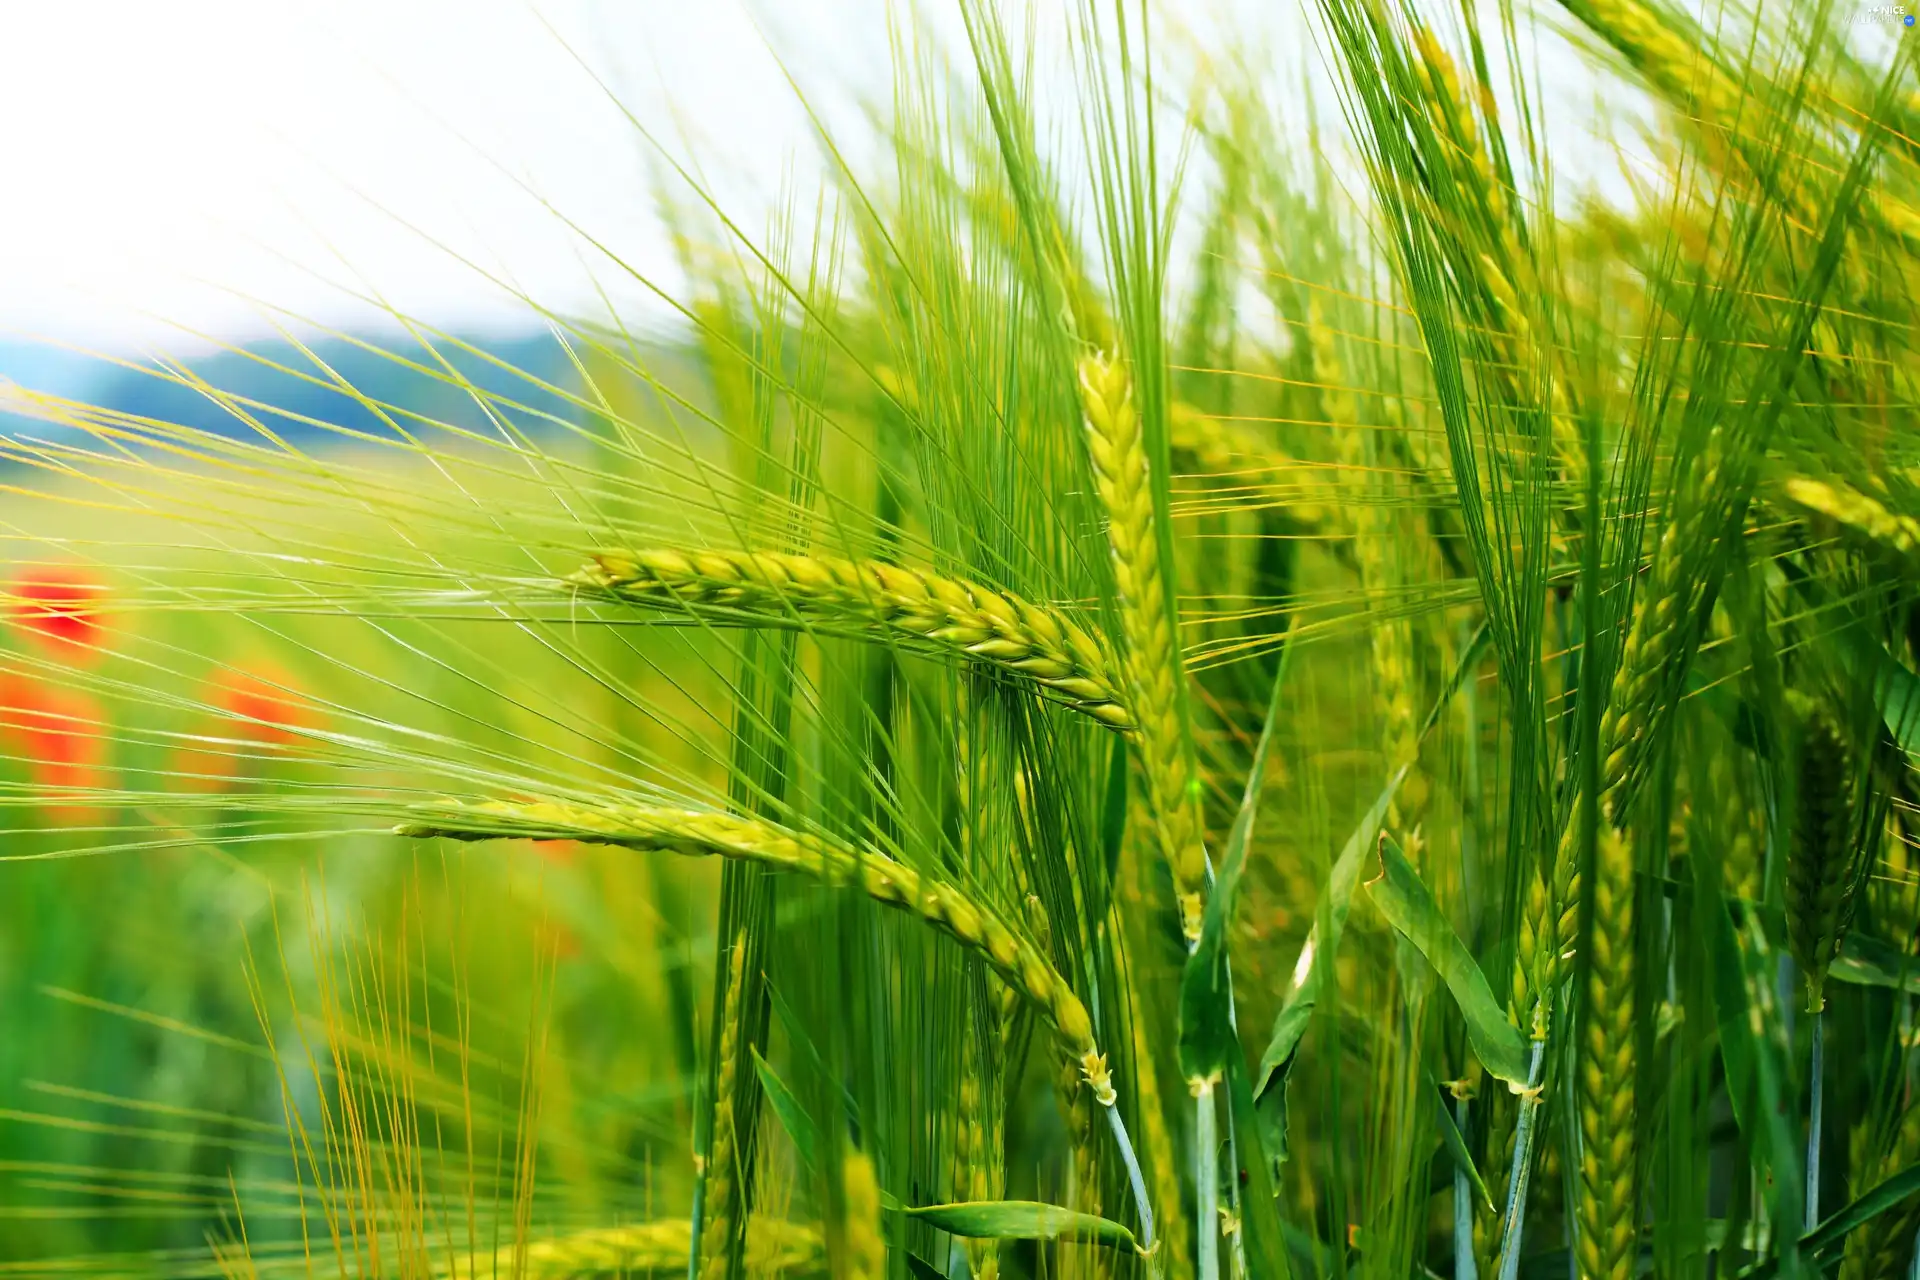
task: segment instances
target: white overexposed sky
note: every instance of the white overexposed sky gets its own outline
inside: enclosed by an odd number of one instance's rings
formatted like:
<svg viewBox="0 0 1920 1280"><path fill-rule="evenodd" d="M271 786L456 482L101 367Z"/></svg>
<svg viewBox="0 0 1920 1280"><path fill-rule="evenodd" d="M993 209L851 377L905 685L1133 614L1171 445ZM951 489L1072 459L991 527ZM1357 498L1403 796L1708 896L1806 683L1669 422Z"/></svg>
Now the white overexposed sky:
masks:
<svg viewBox="0 0 1920 1280"><path fill-rule="evenodd" d="M672 286L672 254L655 216L656 157L627 112L677 154L699 154L705 179L751 232L762 229L783 191L809 207L822 175L806 114L781 69L789 69L842 142L869 138L857 100L887 101L888 0L782 0L750 8L741 0L348 0L301 4L238 0L63 0L0 7L0 337L33 336L112 346L183 343L182 329L240 338L263 331L261 301L328 324L365 325L379 313L342 290L376 291L397 309L464 330L526 327L528 312L483 273L494 272L562 310L593 306L595 278L626 300L641 292L566 224L571 221L637 269ZM1268 50L1289 83L1316 61L1296 0L1201 0L1168 6L1172 22L1230 34L1236 48ZM952 3L926 0L937 27L958 34ZM1067 0L1041 4L1046 20L1058 20Z"/></svg>

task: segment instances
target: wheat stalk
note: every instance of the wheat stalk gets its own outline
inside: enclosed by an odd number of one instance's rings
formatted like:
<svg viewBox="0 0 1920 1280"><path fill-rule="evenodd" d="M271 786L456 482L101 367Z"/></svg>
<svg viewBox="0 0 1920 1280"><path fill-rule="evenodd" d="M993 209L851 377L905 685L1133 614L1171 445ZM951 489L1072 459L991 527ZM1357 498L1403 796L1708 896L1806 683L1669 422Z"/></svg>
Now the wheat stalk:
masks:
<svg viewBox="0 0 1920 1280"><path fill-rule="evenodd" d="M1055 1030L1101 1104L1111 1109L1116 1099L1106 1061L1095 1046L1090 1018L1083 1003L1037 948L1014 932L996 913L954 885L938 881L879 854L851 849L762 820L712 812L611 804L588 806L552 801L448 801L416 807L413 818L395 827L396 834L415 838L571 840L689 856L716 856L755 862L837 883L856 884L874 901L911 913L944 932L986 961Z"/></svg>
<svg viewBox="0 0 1920 1280"><path fill-rule="evenodd" d="M504 1280L518 1275L523 1280L587 1280L591 1277L682 1271L687 1267L692 1223L682 1218L620 1227L598 1228L503 1247L498 1250L454 1257L439 1270L451 1280ZM821 1234L810 1226L756 1216L749 1220L746 1236L746 1262L749 1273L821 1274L826 1268Z"/></svg>
<svg viewBox="0 0 1920 1280"><path fill-rule="evenodd" d="M577 590L620 602L675 607L705 607L755 613L758 621L787 625L797 618L831 629L882 634L1021 676L1064 696L1068 704L1115 730L1133 727L1114 659L1096 639L1056 610L970 582L893 564L783 553L652 549L603 552L566 580Z"/></svg>
<svg viewBox="0 0 1920 1280"><path fill-rule="evenodd" d="M1153 510L1149 465L1139 415L1125 366L1102 355L1086 355L1078 365L1078 380L1089 457L1098 494L1104 509L1121 624L1127 647L1126 667L1146 791L1161 850L1172 871L1183 931L1191 944L1199 938L1204 904L1206 863L1196 775L1180 717L1178 682L1184 675L1167 600Z"/></svg>

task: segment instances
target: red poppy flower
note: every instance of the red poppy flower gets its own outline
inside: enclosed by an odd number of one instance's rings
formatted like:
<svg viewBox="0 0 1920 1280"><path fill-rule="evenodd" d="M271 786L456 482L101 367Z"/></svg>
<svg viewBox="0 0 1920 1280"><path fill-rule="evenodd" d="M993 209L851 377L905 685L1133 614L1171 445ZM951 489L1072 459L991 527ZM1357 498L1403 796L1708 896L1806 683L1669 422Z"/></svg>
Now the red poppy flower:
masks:
<svg viewBox="0 0 1920 1280"><path fill-rule="evenodd" d="M54 687L17 674L0 675L0 740L15 759L25 762L34 786L51 791L66 792L102 787L106 784L104 715L97 701L82 692ZM78 821L90 811L74 805L48 805L48 811L64 821Z"/></svg>
<svg viewBox="0 0 1920 1280"><path fill-rule="evenodd" d="M560 865L571 865L577 858L581 849L578 842L566 839L534 840L532 845L537 854L550 861Z"/></svg>
<svg viewBox="0 0 1920 1280"><path fill-rule="evenodd" d="M180 785L194 791L220 791L235 785L249 757L278 755L301 739L301 731L319 726L320 710L297 691L298 685L290 675L272 666L255 666L249 669L225 668L210 678L202 698L218 712L201 732L207 742L182 749L174 766Z"/></svg>
<svg viewBox="0 0 1920 1280"><path fill-rule="evenodd" d="M47 565L28 569L11 587L10 611L15 622L40 644L69 658L98 657L105 633L102 606L107 591L104 585L74 565Z"/></svg>
<svg viewBox="0 0 1920 1280"><path fill-rule="evenodd" d="M297 686L288 674L273 668L256 668L252 670L225 670L215 677L209 700L233 722L222 727L225 735L243 738L265 746L286 747L300 740L301 731L319 725L318 709L295 690Z"/></svg>

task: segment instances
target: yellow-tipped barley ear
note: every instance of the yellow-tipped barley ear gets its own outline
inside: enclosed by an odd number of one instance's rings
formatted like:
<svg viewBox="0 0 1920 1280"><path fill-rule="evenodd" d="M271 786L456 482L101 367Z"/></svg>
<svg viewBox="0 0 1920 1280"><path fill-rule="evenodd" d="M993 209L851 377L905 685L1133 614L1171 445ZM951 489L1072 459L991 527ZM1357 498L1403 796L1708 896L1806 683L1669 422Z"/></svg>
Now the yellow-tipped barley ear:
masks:
<svg viewBox="0 0 1920 1280"><path fill-rule="evenodd" d="M995 668L1036 683L1105 726L1125 731L1135 726L1123 692L1126 682L1122 667L1091 634L1052 609L976 584L898 565L770 552L662 550L605 550L564 580L576 590L622 603L686 609L717 608L760 615L762 625L789 626L797 620L850 632L885 636Z"/></svg>
<svg viewBox="0 0 1920 1280"><path fill-rule="evenodd" d="M1096 1100L1103 1106L1110 1107L1116 1105L1117 1096L1105 1055L1090 1052L1081 1056L1079 1064L1082 1074L1092 1089Z"/></svg>
<svg viewBox="0 0 1920 1280"><path fill-rule="evenodd" d="M1168 605L1155 530L1149 464L1127 370L1119 360L1097 353L1082 357L1077 368L1090 465L1107 524L1110 557L1125 648L1128 700L1136 727L1135 742L1161 854L1171 868L1182 929L1191 944L1198 940L1203 915L1205 858L1200 806L1190 784L1196 779L1179 707L1179 683L1185 677Z"/></svg>
<svg viewBox="0 0 1920 1280"><path fill-rule="evenodd" d="M395 834L416 838L441 837L470 841L505 839L563 839L690 856L716 856L771 865L827 881L857 886L878 902L915 915L984 959L1008 985L1021 993L1059 1037L1064 1050L1080 1063L1101 1062L1088 1009L1038 948L1020 937L992 908L955 885L931 880L915 869L869 850L848 848L817 836L795 832L763 819L707 811L666 809L610 803L593 806L554 801L486 801L467 803L451 800L416 807L414 819L395 826ZM1107 1078L1103 1064L1099 1081L1090 1078L1097 1092Z"/></svg>

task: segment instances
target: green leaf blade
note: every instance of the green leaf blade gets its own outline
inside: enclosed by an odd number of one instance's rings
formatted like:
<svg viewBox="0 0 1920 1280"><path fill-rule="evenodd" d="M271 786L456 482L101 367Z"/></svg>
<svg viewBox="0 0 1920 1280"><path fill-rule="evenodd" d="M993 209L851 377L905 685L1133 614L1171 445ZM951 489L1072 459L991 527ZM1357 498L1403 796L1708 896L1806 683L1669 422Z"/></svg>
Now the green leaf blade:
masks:
<svg viewBox="0 0 1920 1280"><path fill-rule="evenodd" d="M1392 837L1383 833L1380 840L1381 877L1367 883L1370 898L1385 918L1423 954L1450 991L1465 1020L1469 1043L1488 1071L1516 1088L1528 1087L1528 1057L1525 1040L1493 994L1490 983Z"/></svg>

